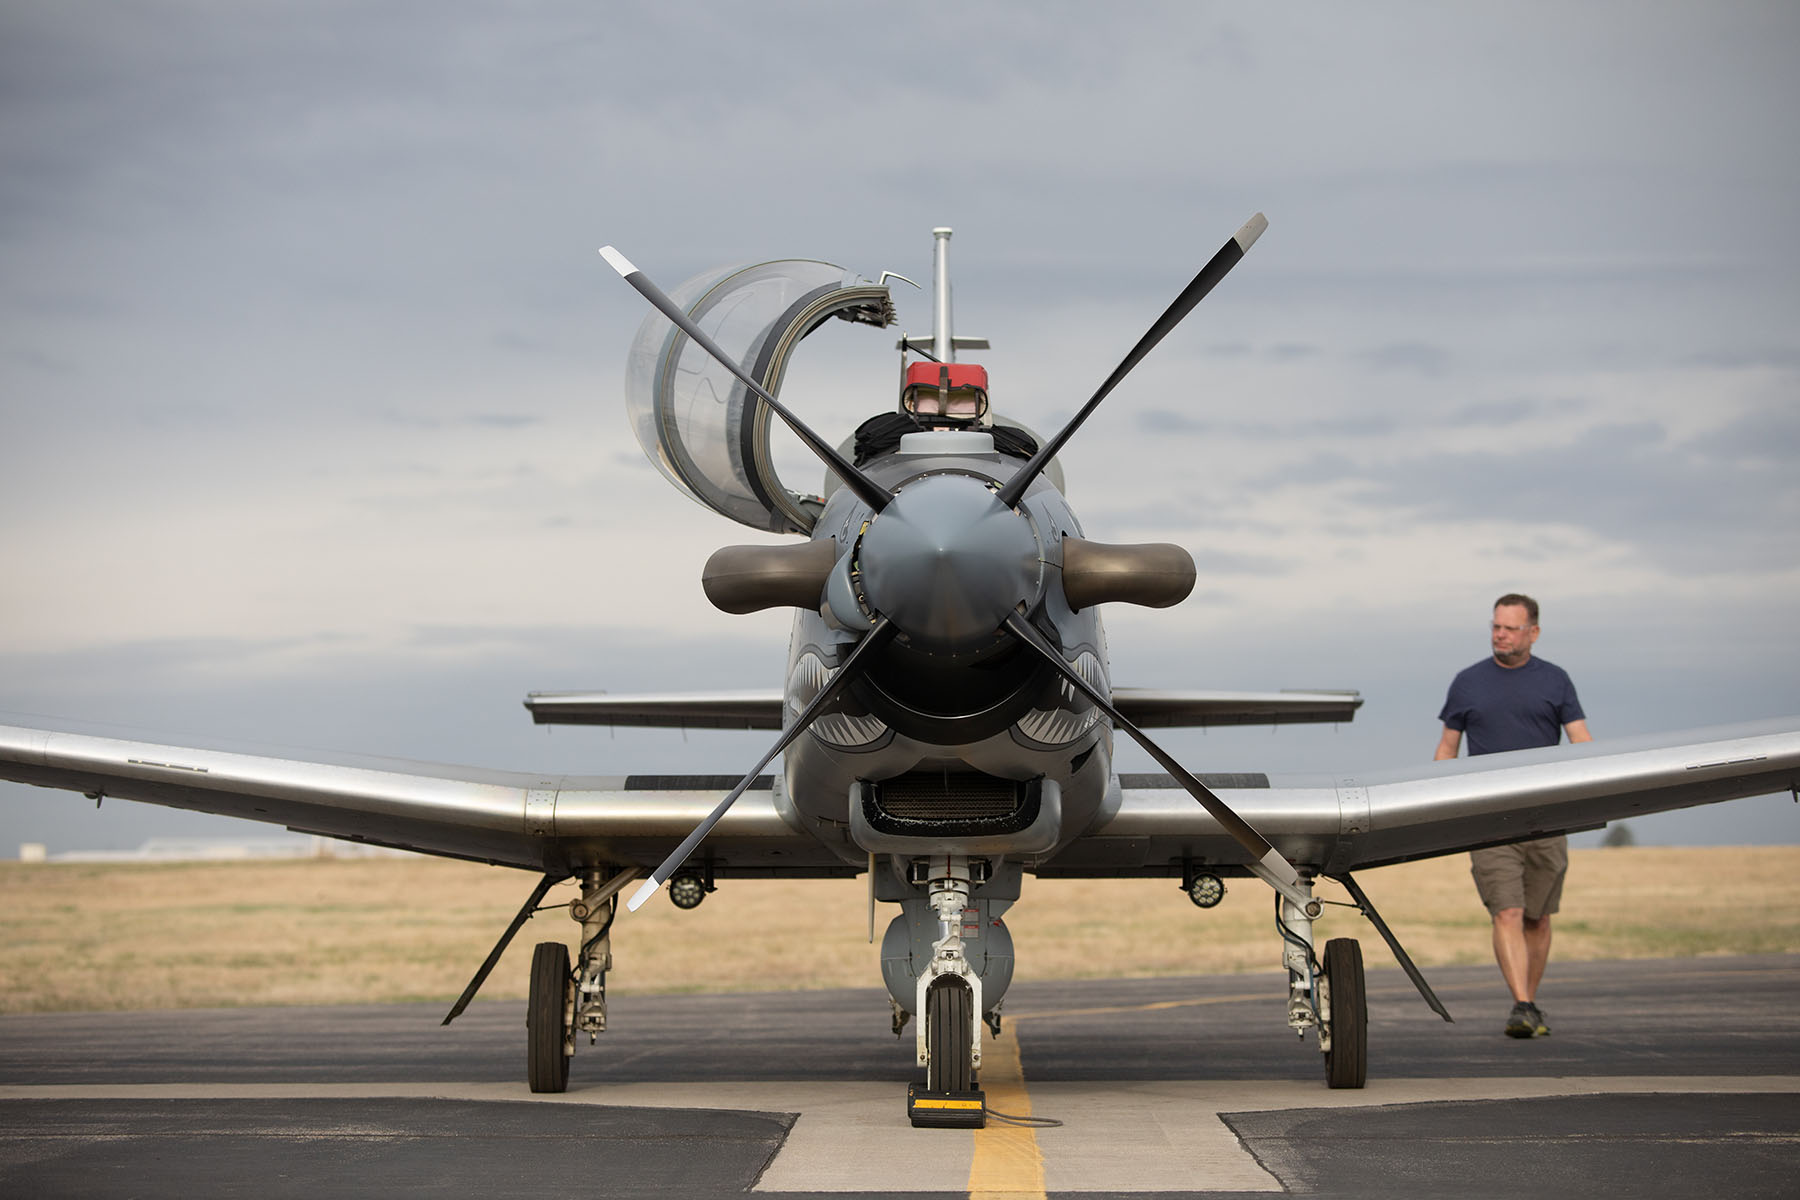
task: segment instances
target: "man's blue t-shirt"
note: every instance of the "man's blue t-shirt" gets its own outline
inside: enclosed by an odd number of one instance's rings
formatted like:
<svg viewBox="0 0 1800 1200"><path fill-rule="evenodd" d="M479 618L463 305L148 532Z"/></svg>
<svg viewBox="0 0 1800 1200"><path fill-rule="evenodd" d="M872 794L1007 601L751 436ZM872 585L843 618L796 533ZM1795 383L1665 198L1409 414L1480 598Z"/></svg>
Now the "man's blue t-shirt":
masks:
<svg viewBox="0 0 1800 1200"><path fill-rule="evenodd" d="M1448 728L1465 732L1469 755L1473 755L1559 745L1565 724L1585 718L1572 682L1565 670L1535 656L1518 668L1505 668L1490 657L1459 672L1453 680L1439 718Z"/></svg>

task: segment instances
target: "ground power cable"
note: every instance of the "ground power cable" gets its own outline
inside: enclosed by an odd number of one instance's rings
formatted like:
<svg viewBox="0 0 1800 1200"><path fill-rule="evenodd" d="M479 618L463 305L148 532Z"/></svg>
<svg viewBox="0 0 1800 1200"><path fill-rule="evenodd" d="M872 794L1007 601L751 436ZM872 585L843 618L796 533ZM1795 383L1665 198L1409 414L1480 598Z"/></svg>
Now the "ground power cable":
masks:
<svg viewBox="0 0 1800 1200"><path fill-rule="evenodd" d="M1035 1116L1022 1116L1002 1113L984 1106L983 1111L984 1117L1009 1125L1028 1128L1051 1128L1063 1126L1064 1122L1059 1119Z"/></svg>

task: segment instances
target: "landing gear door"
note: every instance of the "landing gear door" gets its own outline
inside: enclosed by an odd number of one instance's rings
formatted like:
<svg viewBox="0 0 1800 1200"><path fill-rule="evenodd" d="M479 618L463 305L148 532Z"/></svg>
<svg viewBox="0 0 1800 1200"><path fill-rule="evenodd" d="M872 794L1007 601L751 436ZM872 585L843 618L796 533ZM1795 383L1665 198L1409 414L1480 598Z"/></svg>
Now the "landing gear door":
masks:
<svg viewBox="0 0 1800 1200"><path fill-rule="evenodd" d="M808 533L823 504L818 496L792 490L778 479L769 446L770 426L781 418L662 314L654 312L643 323L632 346L627 373L627 402L636 435L647 456L668 479L700 503L738 522L762 531ZM670 295L728 355L772 394L778 394L794 345L831 317L881 327L893 322L893 310L888 291L829 263L794 258L708 272L675 288Z"/></svg>

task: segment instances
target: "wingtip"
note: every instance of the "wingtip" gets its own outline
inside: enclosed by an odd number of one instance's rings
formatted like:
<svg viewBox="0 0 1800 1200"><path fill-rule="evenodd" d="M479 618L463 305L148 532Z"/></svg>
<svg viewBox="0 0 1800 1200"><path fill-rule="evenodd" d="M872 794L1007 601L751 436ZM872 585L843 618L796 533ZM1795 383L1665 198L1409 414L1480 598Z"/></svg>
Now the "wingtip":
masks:
<svg viewBox="0 0 1800 1200"><path fill-rule="evenodd" d="M1239 244L1241 251L1247 252L1255 242L1267 228L1268 224L1266 217L1259 211L1247 221L1234 236L1234 240Z"/></svg>
<svg viewBox="0 0 1800 1200"><path fill-rule="evenodd" d="M623 277L636 273L638 269L613 246L608 245L600 248L599 253L611 267Z"/></svg>

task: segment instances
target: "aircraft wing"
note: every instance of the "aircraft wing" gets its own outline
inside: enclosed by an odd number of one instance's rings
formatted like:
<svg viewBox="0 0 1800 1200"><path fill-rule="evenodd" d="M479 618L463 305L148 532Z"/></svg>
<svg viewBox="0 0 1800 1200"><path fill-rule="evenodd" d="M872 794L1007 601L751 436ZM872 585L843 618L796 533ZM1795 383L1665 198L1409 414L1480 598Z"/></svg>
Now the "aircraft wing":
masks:
<svg viewBox="0 0 1800 1200"><path fill-rule="evenodd" d="M653 727L781 729L782 696L778 690L664 694L613 694L602 692L532 692L524 702L537 724L604 725ZM1112 695L1115 706L1141 728L1220 726L1352 721L1363 700L1355 691L1296 691L1250 692L1117 688Z"/></svg>
<svg viewBox="0 0 1800 1200"><path fill-rule="evenodd" d="M739 778L683 775L586 777L493 771L389 759L296 760L0 725L0 779L80 792L94 799L120 798L277 824L295 831L545 872L563 870L577 850L600 847L604 860L653 868L707 815ZM854 867L782 818L774 777L762 776L714 829L695 865L707 860L722 875L853 875Z"/></svg>
<svg viewBox="0 0 1800 1200"><path fill-rule="evenodd" d="M654 867L709 813L737 779L719 776L569 776L493 771L384 759L299 760L0 725L0 779L280 824L296 831L540 871L563 870L577 851L594 847L608 861ZM1572 745L1418 765L1350 777L1241 774L1200 777L1292 861L1331 874L1587 828L1641 814L1800 788L1800 718L1682 734ZM1128 773L1100 822L1034 871L1041 876L1177 876L1189 867L1238 868L1246 861L1240 846L1167 775ZM707 839L704 856L721 876L850 876L856 867L784 818L776 778L764 776L732 808Z"/></svg>
<svg viewBox="0 0 1800 1200"><path fill-rule="evenodd" d="M1204 775L1200 778L1291 861L1332 874L1590 828L1643 814L1800 788L1800 717L1746 725L1460 759L1350 776ZM1190 796L1165 775L1123 775L1117 803L1095 828L1037 869L1039 876L1182 876L1187 867L1235 868L1248 862L1244 852Z"/></svg>

